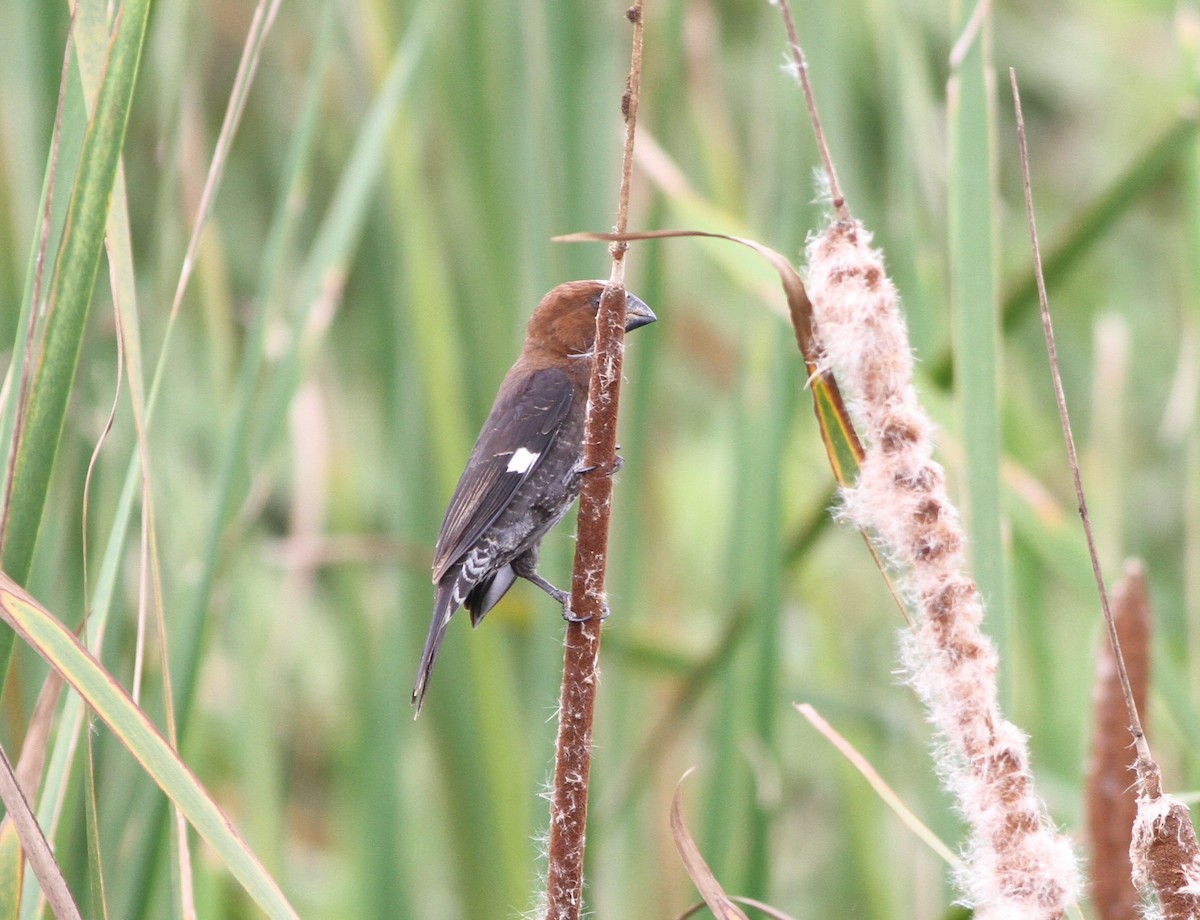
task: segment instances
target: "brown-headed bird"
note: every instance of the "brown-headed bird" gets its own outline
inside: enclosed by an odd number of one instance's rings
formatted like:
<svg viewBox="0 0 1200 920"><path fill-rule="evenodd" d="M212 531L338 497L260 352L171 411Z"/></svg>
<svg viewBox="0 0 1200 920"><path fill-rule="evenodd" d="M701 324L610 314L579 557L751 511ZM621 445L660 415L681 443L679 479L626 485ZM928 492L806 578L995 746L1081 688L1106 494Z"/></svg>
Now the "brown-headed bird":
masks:
<svg viewBox="0 0 1200 920"><path fill-rule="evenodd" d="M530 319L522 353L504 379L451 500L436 543L432 577L436 588L433 615L412 697L419 714L433 666L453 613L464 605L476 627L519 577L526 578L560 603L569 618L569 594L555 587L536 572L540 540L563 518L581 490L583 440L589 383L593 365L597 312L605 281L576 281L558 286L544 297ZM655 314L638 298L627 293L625 325L626 332L655 321Z"/></svg>

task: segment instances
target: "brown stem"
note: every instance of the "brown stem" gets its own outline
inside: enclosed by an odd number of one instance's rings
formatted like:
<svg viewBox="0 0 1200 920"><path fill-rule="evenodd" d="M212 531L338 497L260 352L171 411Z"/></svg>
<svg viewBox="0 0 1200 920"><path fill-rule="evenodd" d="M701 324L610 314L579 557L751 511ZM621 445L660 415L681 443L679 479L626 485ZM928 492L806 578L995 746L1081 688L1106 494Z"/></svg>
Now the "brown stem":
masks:
<svg viewBox="0 0 1200 920"><path fill-rule="evenodd" d="M1200 845L1186 805L1163 792L1159 766L1152 757L1139 714L1139 709L1122 649L1115 618L1104 583L1090 521L1060 375L1039 250L1033 207L1024 124L1015 70L1009 71L1014 103L1025 199L1032 245L1035 276L1056 397L1083 526L1126 713L1137 756L1134 764L1138 787L1137 809L1129 851L1135 886L1157 896L1165 920L1193 920L1200 915L1200 896L1193 881L1200 876Z"/></svg>
<svg viewBox="0 0 1200 920"><path fill-rule="evenodd" d="M1138 708L1135 702L1101 568L1083 486L1078 459L1063 388L1043 272L1033 205L1025 129L1015 69L1009 68L1010 84L1013 97L1027 218L1031 241L1033 261L1044 332L1058 410L1087 546L1120 685L1130 724L1130 728L1139 761L1151 759L1149 747L1142 728Z"/></svg>
<svg viewBox="0 0 1200 920"><path fill-rule="evenodd" d="M786 29L796 77L803 91L815 138L829 185L829 192L832 206L840 221L849 221L851 216L840 186L821 122L810 80L808 76L807 60L800 44L791 9L788 0L780 0L779 4Z"/></svg>
<svg viewBox="0 0 1200 920"><path fill-rule="evenodd" d="M604 598L613 472L616 460L616 433L624 339L624 255L628 244L616 241L610 248L614 265L598 311L595 356L590 386L583 461L586 470L581 492L570 610L582 621L567 623L549 838L546 919L551 920L577 920L582 909L583 869L595 695L598 682L601 621L607 609ZM627 228L633 152L640 87L643 27L642 0L636 0L626 14L634 28L630 75L620 103L625 122L625 137L616 229L622 234Z"/></svg>

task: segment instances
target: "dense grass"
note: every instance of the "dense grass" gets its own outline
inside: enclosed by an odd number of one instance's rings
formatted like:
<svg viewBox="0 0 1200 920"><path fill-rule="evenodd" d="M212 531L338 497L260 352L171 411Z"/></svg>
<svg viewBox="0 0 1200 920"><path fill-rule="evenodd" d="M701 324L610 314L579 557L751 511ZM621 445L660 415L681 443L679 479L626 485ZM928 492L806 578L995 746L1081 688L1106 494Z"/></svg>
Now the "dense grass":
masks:
<svg viewBox="0 0 1200 920"><path fill-rule="evenodd" d="M432 602L427 568L442 509L537 297L562 279L607 275L604 248L550 244L553 234L607 228L614 218L629 32L620 2L285 2L270 33L177 320L169 316L193 219L251 17L248 4L159 1L153 6L123 154L130 231L121 319L140 341L91 481L84 570L82 491L87 464L115 397L118 367L110 264L103 256L60 446L45 503L28 589L67 623L108 615L102 661L132 685L140 566L136 425L162 366L146 440L172 683L183 751L303 917L513 917L534 903L561 653L561 620L540 591L517 588L476 633L454 623L421 720L413 723L407 698ZM1077 527L1039 329L1024 291L1030 268L1010 104L982 69L1016 67L1022 83L1044 252L1066 248L1050 292L1101 552L1113 572L1128 553L1147 560L1158 622L1149 733L1170 788L1187 791L1200 779L1197 634L1196 321L1200 249L1200 157L1195 135L1197 11L1150 3L999 4L987 29L988 53L966 59L957 108L947 104L950 50L966 12L924 0L801 5L795 11L849 204L874 231L904 297L926 397L992 600L1009 715L1030 734L1039 789L1062 826L1079 829L1092 662L1101 624ZM729 890L771 901L798 918L944 916L955 896L946 872L790 706L805 699L856 743L922 819L953 845L961 832L929 766L929 731L910 692L894 679L897 612L859 536L829 522L832 482L771 271L732 245L677 239L633 249L628 284L661 318L629 342L614 526L588 856L589 902L598 917L673 917L697 897L674 852L667 820L670 795L687 766L686 813L704 854ZM822 218L811 173L817 161L797 88L779 71L785 45L778 12L765 3L648 1L642 129L664 154L635 175L635 228L686 226L749 235L795 257ZM12 2L0 9L0 299L0 355L7 366L23 333L68 19L65 4ZM95 738L99 834L110 917L165 917L175 879L162 795L104 729ZM52 737L65 808L53 840L78 900L89 891L81 752ZM72 63L59 150L51 260L84 142L85 109L79 65ZM193 856L200 917L256 916L256 909L208 849ZM20 648L4 691L2 739L16 753L46 669ZM161 655L149 641L142 704L164 726ZM543 550L544 573L563 584L573 547L565 525Z"/></svg>

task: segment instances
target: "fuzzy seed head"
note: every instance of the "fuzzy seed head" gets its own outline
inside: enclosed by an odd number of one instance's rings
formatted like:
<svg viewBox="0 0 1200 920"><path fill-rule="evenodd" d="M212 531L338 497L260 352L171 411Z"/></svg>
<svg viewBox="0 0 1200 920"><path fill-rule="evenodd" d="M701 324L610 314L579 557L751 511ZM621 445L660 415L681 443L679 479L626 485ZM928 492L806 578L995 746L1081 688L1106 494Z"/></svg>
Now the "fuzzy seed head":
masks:
<svg viewBox="0 0 1200 920"><path fill-rule="evenodd" d="M855 486L843 490L840 516L869 534L915 616L912 628L902 635L902 658L908 677L938 733L937 766L971 831L959 884L978 917L993 920L1060 917L1077 898L1079 875L1070 840L1056 832L1034 791L1025 737L1000 712L997 700L997 654L982 629L983 602L965 567L963 529L945 486L945 472L933 458L933 427L911 383L913 360L896 289L886 273L881 252L870 248L871 235L857 222L838 221L810 241L808 282L820 363L837 377L866 450Z"/></svg>

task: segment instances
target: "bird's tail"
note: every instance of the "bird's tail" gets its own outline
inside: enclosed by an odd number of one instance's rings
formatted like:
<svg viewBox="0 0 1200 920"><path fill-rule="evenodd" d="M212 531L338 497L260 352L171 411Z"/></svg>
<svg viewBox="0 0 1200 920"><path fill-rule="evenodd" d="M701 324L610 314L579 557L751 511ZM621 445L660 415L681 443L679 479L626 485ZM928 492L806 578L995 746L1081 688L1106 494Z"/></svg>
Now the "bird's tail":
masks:
<svg viewBox="0 0 1200 920"><path fill-rule="evenodd" d="M412 695L412 702L416 708L414 718L419 716L432 671L440 648L453 613L461 606L463 599L457 596L458 586L455 579L451 578L439 584L437 590L433 616L420 664Z"/></svg>

